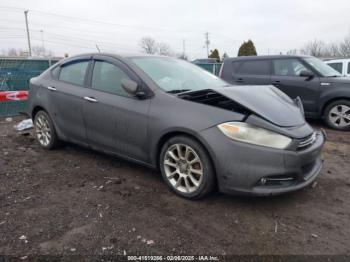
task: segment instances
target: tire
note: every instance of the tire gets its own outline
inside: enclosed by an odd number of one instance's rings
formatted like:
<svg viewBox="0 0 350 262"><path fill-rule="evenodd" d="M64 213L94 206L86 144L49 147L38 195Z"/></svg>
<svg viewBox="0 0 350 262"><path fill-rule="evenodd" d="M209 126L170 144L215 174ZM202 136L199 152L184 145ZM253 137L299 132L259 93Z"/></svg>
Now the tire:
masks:
<svg viewBox="0 0 350 262"><path fill-rule="evenodd" d="M324 119L328 126L329 126L334 129L341 130L350 130L350 100L338 100L336 101L331 103L325 108L324 115Z"/></svg>
<svg viewBox="0 0 350 262"><path fill-rule="evenodd" d="M55 129L52 121L48 114L45 111L41 110L36 113L34 117L34 127L36 140L37 140L41 147L45 148L43 149L51 150L58 147L60 143Z"/></svg>
<svg viewBox="0 0 350 262"><path fill-rule="evenodd" d="M186 136L177 136L169 139L163 146L159 158L160 169L164 180L171 190L180 196L189 199L199 199L209 194L214 188L216 182L214 169L210 158L204 147L194 139ZM182 154L179 156L179 151Z"/></svg>

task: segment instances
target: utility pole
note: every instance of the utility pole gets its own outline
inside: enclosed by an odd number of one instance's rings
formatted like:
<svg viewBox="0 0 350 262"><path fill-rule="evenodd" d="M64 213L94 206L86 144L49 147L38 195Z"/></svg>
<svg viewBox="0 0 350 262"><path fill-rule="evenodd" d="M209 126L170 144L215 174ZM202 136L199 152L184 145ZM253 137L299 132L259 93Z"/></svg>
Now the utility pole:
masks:
<svg viewBox="0 0 350 262"><path fill-rule="evenodd" d="M40 30L41 34L42 46L44 52L45 47L44 44L44 34L43 36L44 31L42 29Z"/></svg>
<svg viewBox="0 0 350 262"><path fill-rule="evenodd" d="M207 57L209 57L209 43L210 45L209 36L209 32L206 32L205 35L205 44L207 51Z"/></svg>
<svg viewBox="0 0 350 262"><path fill-rule="evenodd" d="M29 28L28 23L27 15L29 11L30 10L26 10L24 11L25 17L26 27L27 33L28 45L29 51L28 49L29 53L30 58L32 55L30 40Z"/></svg>
<svg viewBox="0 0 350 262"><path fill-rule="evenodd" d="M183 58L185 58L185 39L183 39Z"/></svg>

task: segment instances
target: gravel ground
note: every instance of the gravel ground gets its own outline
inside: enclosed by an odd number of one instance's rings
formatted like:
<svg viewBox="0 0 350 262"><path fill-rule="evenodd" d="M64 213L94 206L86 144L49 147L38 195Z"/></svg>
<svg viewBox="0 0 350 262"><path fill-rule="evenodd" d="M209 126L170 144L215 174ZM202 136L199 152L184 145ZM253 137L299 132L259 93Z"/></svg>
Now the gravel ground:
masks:
<svg viewBox="0 0 350 262"><path fill-rule="evenodd" d="M216 193L200 201L189 201L178 197L169 191L163 182L159 173L135 164L73 145L68 144L55 151L45 151L38 146L32 135L24 136L17 134L12 126L22 118L18 117L7 123L3 117L0 121L0 254L20 257L39 254L57 255L62 254L76 255L111 254L159 254L163 255L176 254L197 255L201 254L226 255L303 254L320 255L350 254L350 132L340 132L327 129L328 139L323 152L325 163L323 175L311 186L295 193L275 197L261 198L234 197ZM317 128L323 127L316 121L313 125Z"/></svg>

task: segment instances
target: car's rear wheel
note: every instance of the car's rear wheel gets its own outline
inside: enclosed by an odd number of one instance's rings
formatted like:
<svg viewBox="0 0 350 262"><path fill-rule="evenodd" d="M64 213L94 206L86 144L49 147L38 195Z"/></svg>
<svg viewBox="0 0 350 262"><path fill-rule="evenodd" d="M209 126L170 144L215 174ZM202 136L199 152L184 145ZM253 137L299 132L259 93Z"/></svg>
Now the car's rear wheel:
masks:
<svg viewBox="0 0 350 262"><path fill-rule="evenodd" d="M207 152L202 145L193 139L185 136L177 136L168 140L164 145L161 151L160 158L160 168L164 179L167 184L176 194L189 199L198 199L208 194L213 190L215 183L215 175L212 164Z"/></svg>
<svg viewBox="0 0 350 262"><path fill-rule="evenodd" d="M34 118L34 124L35 134L36 138L40 145L42 147L46 149L52 149L56 148L59 144L59 140L58 138L52 121L48 114L44 111L42 110L38 112L37 112Z"/></svg>
<svg viewBox="0 0 350 262"><path fill-rule="evenodd" d="M326 107L324 117L327 124L331 127L335 129L342 130L350 130L350 101L348 100L339 100L334 102L333 102Z"/></svg>

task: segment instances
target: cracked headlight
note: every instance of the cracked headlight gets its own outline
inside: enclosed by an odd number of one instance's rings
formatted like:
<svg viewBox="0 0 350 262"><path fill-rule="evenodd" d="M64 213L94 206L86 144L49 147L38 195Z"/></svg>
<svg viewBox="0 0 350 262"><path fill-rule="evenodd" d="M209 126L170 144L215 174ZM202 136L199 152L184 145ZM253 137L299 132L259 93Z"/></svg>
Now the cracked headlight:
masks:
<svg viewBox="0 0 350 262"><path fill-rule="evenodd" d="M218 125L218 128L228 137L234 140L262 146L270 147L280 149L284 149L291 143L292 139L283 135L261 128L251 125L247 123L239 122L229 122L223 123Z"/></svg>

